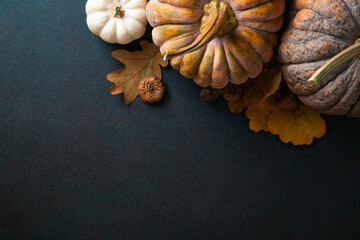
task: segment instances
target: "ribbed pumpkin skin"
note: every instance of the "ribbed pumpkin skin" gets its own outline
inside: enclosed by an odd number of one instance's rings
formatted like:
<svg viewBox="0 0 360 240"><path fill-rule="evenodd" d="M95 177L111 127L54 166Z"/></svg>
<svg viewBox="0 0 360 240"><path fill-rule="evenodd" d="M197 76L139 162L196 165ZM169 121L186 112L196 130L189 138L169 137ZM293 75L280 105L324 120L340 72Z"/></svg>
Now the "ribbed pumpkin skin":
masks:
<svg viewBox="0 0 360 240"><path fill-rule="evenodd" d="M261 71L263 67L263 63L270 61L273 56L274 47L277 45L277 37L276 32L280 30L284 20L282 15L285 8L285 0L227 0L231 8L235 15L238 25L231 31L221 36L216 37L206 45L199 49L174 58L171 61L172 66L180 71L183 76L194 79L195 83L202 87L210 87L218 89L224 88L230 82L234 84L239 84L244 83L247 79L256 77ZM186 0L152 0L147 4L146 11L146 15L151 26L154 27L152 34L153 40L156 45L160 47L161 53L164 55L169 48L180 48L190 44L195 40L200 33L199 28L204 14L203 9L204 4L210 1Z"/></svg>
<svg viewBox="0 0 360 240"><path fill-rule="evenodd" d="M289 87L292 92L298 95L300 100L305 104L326 114L335 115L346 115L354 117L360 117L360 58L355 58L345 64L342 69L326 77L324 81L319 84L314 85L307 82L313 73L331 58L346 48L352 45L360 36L360 0L294 0L294 12L292 12L292 19L288 28L282 37L279 49L279 56L283 64L283 73Z"/></svg>

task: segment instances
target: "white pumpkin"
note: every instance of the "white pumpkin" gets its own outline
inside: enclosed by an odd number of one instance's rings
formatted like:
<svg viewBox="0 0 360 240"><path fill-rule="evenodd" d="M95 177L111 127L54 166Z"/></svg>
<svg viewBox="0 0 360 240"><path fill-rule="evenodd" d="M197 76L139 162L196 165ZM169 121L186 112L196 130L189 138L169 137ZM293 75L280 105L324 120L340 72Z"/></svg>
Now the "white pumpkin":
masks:
<svg viewBox="0 0 360 240"><path fill-rule="evenodd" d="M91 32L101 37L105 42L113 43L126 44L141 37L145 33L147 22L145 8L148 0L88 0L86 4L87 24Z"/></svg>

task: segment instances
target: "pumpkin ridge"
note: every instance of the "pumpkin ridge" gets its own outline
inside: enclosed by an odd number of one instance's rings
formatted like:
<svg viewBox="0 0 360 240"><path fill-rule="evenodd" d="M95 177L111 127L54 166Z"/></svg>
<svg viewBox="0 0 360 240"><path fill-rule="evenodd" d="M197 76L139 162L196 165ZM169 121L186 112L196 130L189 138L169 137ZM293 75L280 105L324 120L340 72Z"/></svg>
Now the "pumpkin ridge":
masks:
<svg viewBox="0 0 360 240"><path fill-rule="evenodd" d="M355 19L351 11L350 10L350 9L346 1L342 0L341 0L344 4L347 10L353 21L357 27L359 34L360 32L360 26L359 24Z"/></svg>
<svg viewBox="0 0 360 240"><path fill-rule="evenodd" d="M224 49L226 56L227 61L229 65L229 82L233 83L234 84L241 84L247 81L248 77L247 72L231 51L228 46L228 43L230 39L230 37L226 37L224 45Z"/></svg>
<svg viewBox="0 0 360 240"><path fill-rule="evenodd" d="M209 86L215 89L221 89L227 86L229 82L230 71L229 73L229 68L228 64L224 65L223 66L224 58L226 61L226 54L224 48L222 39L220 37L215 40L216 46L215 50L214 51L214 59L213 63L211 76L212 80Z"/></svg>
<svg viewBox="0 0 360 240"><path fill-rule="evenodd" d="M236 11L243 11L256 7L260 5L268 2L272 0L259 0L259 2L253 1L255 0L250 1L248 0L247 3L246 3L246 1L242 0L237 0L241 2L247 6L243 8L241 6L240 8L238 7L232 6L237 4L235 3L231 0L229 2L229 3L235 12ZM235 0L233 0L235 1L237 1ZM244 3L242 2L245 2L245 3Z"/></svg>
<svg viewBox="0 0 360 240"><path fill-rule="evenodd" d="M283 13L285 9L285 4L284 0L271 0L269 1L261 4L253 8L247 9L249 10L239 11L234 11L234 15L235 14L237 19L245 21L263 21L272 20L281 16Z"/></svg>
<svg viewBox="0 0 360 240"><path fill-rule="evenodd" d="M199 67L204 57L205 53L207 49L207 47L205 46L201 49L203 49L203 51L201 55L201 59L199 61L196 73L194 77L198 76L199 74Z"/></svg>
<svg viewBox="0 0 360 240"><path fill-rule="evenodd" d="M310 78L311 75L316 72L316 70L326 63L330 58L326 59L315 62L309 62L296 64L292 64L283 66L283 74L288 86L291 91L300 97L304 97L308 96L313 95L318 91L324 87L335 78L340 75L345 74L344 72L348 70L349 63L344 64L341 69L336 73L332 73L327 76L320 84L312 84L305 80L305 81L297 79L299 70L302 74L305 70L306 71L310 72L306 79ZM296 67L301 68L296 72L292 74L294 75L289 75L289 72L293 72ZM315 65L313 69L312 70L312 65Z"/></svg>
<svg viewBox="0 0 360 240"><path fill-rule="evenodd" d="M281 28L283 26L284 18L285 17L281 16L276 18L275 19L262 21L245 21L241 22L241 24L249 28L256 30L265 32L274 33L278 32ZM259 28L259 26L250 25L253 23L254 24L256 23L260 25L265 25L271 23L275 23L273 22L278 22L279 24L279 28L278 26L275 30L269 31L268 28L262 27L264 28Z"/></svg>
<svg viewBox="0 0 360 240"><path fill-rule="evenodd" d="M162 25L152 29L153 42L158 46L160 46L163 44L167 41L183 35L189 33L195 34L197 33L199 28L199 24L165 24L167 25Z"/></svg>
<svg viewBox="0 0 360 240"><path fill-rule="evenodd" d="M131 31L128 31L128 33L132 38L136 38L136 35L133 34L137 34ZM136 19L133 18L132 21L136 21L140 24L142 23ZM126 25L125 23L124 26Z"/></svg>
<svg viewBox="0 0 360 240"><path fill-rule="evenodd" d="M348 8L351 12L355 22L356 22L359 27L359 32L360 30L360 4L359 0L344 0L348 6L353 6Z"/></svg>
<svg viewBox="0 0 360 240"><path fill-rule="evenodd" d="M257 32L257 34L261 35L265 39L272 45L274 49L277 47L278 43L278 37L276 33L267 32L254 29L255 32Z"/></svg>
<svg viewBox="0 0 360 240"><path fill-rule="evenodd" d="M190 53L185 54L180 65L180 73L187 78L191 78L196 76L198 73L198 68L201 62L205 51L205 47L203 47L199 49Z"/></svg>
<svg viewBox="0 0 360 240"><path fill-rule="evenodd" d="M261 71L263 67L262 63L260 68L259 63L260 60L261 62L261 58L255 50L251 47L249 43L238 37L234 36L232 36L229 40L229 48L232 53L235 57L238 62L245 70L248 76L248 77L253 78L257 76Z"/></svg>
<svg viewBox="0 0 360 240"><path fill-rule="evenodd" d="M182 1L178 1L174 0L176 1L166 0L158 0L158 2L171 5L174 6L182 8L188 8L192 9L197 8L201 9L201 5L200 4L198 5L196 4L191 6L181 5ZM198 3L198 1L193 1L196 2Z"/></svg>
<svg viewBox="0 0 360 240"><path fill-rule="evenodd" d="M179 7L166 3L162 3L157 0L151 0L146 6L146 15L148 19L149 23L152 27L155 27L167 24L192 24L199 21L203 14L203 10L195 8L185 8ZM152 9L161 8L159 7L163 8L160 14ZM149 16L149 14L153 14L155 16Z"/></svg>
<svg viewBox="0 0 360 240"><path fill-rule="evenodd" d="M247 27L244 27L239 31L234 30L233 34L240 38L244 41L248 43L256 52L259 56L265 63L270 61L271 60L273 55L273 51L274 51L272 46L262 35L258 34L254 31L251 29L247 29ZM240 30L241 26L240 24L239 28ZM270 50L271 54L268 54Z"/></svg>
<svg viewBox="0 0 360 240"><path fill-rule="evenodd" d="M325 19L331 23L332 24L336 26L336 23L319 12L314 9L308 8L303 8L311 11L312 11L316 13L324 19ZM351 33L347 31L348 30L342 28L342 30L344 30L347 34L351 35ZM304 9L296 9L298 11L295 14L295 15L302 10ZM293 0L295 1L297 0Z"/></svg>
<svg viewBox="0 0 360 240"><path fill-rule="evenodd" d="M274 44L267 36L266 38L266 34L275 34L277 33L267 31L261 30L254 28L248 26L244 24L243 27L246 28L250 29L255 32L255 33L259 35L266 41L274 48L275 48L277 44ZM239 25L241 26L240 23Z"/></svg>
<svg viewBox="0 0 360 240"><path fill-rule="evenodd" d="M198 73L198 75L193 79L195 83L202 87L207 87L210 85L211 81L211 75L213 70L214 52L214 47L215 43L211 40L206 46L204 54L199 66Z"/></svg>
<svg viewBox="0 0 360 240"><path fill-rule="evenodd" d="M179 70L181 64L184 57L184 55L182 55L177 57L176 57L172 59L171 60L170 62L172 67L177 70Z"/></svg>
<svg viewBox="0 0 360 240"><path fill-rule="evenodd" d="M323 88L330 82L336 80L336 77L340 75L345 74L345 71L347 71L350 64L351 63L347 62L340 67L339 68L338 72L328 74L328 75L322 82L318 84L314 84L306 80L304 81L298 81L293 85L292 90L292 91L296 92L298 91L305 90L309 91L310 87L311 88L315 91L313 91L307 94L297 94L299 95L306 96L314 94L314 92L318 91L322 88ZM301 63L297 65L304 64L317 64L321 62L322 64L319 65L311 74L307 79L309 79L316 71L318 69L331 59L332 58L327 58L324 60L314 62L302 63ZM294 65L296 64L291 64Z"/></svg>
<svg viewBox="0 0 360 240"><path fill-rule="evenodd" d="M346 92L348 88L348 82L351 81L349 77L347 77L348 72L349 68L345 68L345 70L343 71L334 78L334 80L328 82L320 89L314 93L306 96L302 96L301 98L303 101L308 103L309 105L314 104L316 105L318 110L325 111L330 109L336 105L342 98ZM345 86L345 88L335 87L340 84L341 86ZM320 107L318 106L323 105Z"/></svg>
<svg viewBox="0 0 360 240"><path fill-rule="evenodd" d="M303 9L299 11L293 11L290 13L295 15L289 21L289 28L295 28L306 31L319 32L329 35L334 36L345 39L351 39L355 40L353 34L350 34L343 29L341 28L339 29L334 23L323 17L323 16L311 9ZM318 22L318 26L325 26L329 25L329 27L327 28L318 27L306 24L308 20L309 21L313 22L317 22L321 20L322 19L323 19L320 25ZM303 21L306 16L308 19L309 15L310 14L314 14L312 18L305 21ZM336 30L340 32L340 34L336 35L333 34L334 30ZM314 29L316 31L314 31L310 29ZM305 17L304 16L301 15L305 15Z"/></svg>
<svg viewBox="0 0 360 240"><path fill-rule="evenodd" d="M163 57L167 52L169 48L173 48L174 46L177 48L181 48L192 43L198 36L200 34L197 32L194 34L188 34L180 35L179 37L165 41L162 45L161 44L160 50Z"/></svg>
<svg viewBox="0 0 360 240"><path fill-rule="evenodd" d="M292 27L292 29L293 29L305 32L315 33L320 34L324 36L330 36L334 38L334 40L338 40L338 41L348 45L349 46L353 44L353 41L343 38L333 35L326 33L309 30L305 30L297 27ZM290 40L286 40L282 42L289 42L287 41L293 42ZM294 42L296 42L295 40Z"/></svg>
<svg viewBox="0 0 360 240"><path fill-rule="evenodd" d="M351 60L356 59L360 56L360 39L359 37L352 45L341 51L337 54L324 65L315 72L308 80L308 82L314 83L323 81L321 80L326 77L326 75L332 72L337 72L338 69L344 64L351 62Z"/></svg>
<svg viewBox="0 0 360 240"><path fill-rule="evenodd" d="M331 19L327 17L320 12L316 10L313 8L306 7L306 8L299 9L295 9L298 10L307 9L312 11L318 14L328 21L334 25L339 27L338 24ZM353 33L348 31L348 29L341 27L341 26L340 24L340 28L350 35L351 37L353 34ZM296 1L298 0L293 0ZM295 6L295 1L294 4Z"/></svg>
<svg viewBox="0 0 360 240"><path fill-rule="evenodd" d="M211 41L207 44L205 44L207 45L203 47L204 49L203 54L202 52L201 58L199 62L199 64L196 75L194 78L198 76L199 76L200 71L200 67L203 60L205 56L206 52L207 50L208 52L209 45L210 47L212 43L211 42L213 41ZM211 67L211 72L213 68L214 67Z"/></svg>
<svg viewBox="0 0 360 240"><path fill-rule="evenodd" d="M346 90L337 103L330 108L326 110L327 115L328 114L332 114L333 112L337 112L341 111L341 114L348 114L354 105L358 102L359 98L360 80L358 76L357 80L353 81L352 80L352 85L348 84ZM355 70L351 78L354 78L354 74L356 78L357 75ZM350 103L350 106L346 107L346 103ZM351 82L351 79L348 80ZM357 97L356 95L357 92Z"/></svg>
<svg viewBox="0 0 360 240"><path fill-rule="evenodd" d="M99 36L107 41L107 42L112 43L116 43L116 41L114 40L110 40L109 37L110 37L109 33L110 29L115 29L113 30L116 34L117 30L116 24L115 22L110 20L105 24L99 34ZM126 27L125 30L126 31L128 31Z"/></svg>
<svg viewBox="0 0 360 240"><path fill-rule="evenodd" d="M328 36L330 36L344 43L349 45L349 46L354 42L348 39L337 36L332 34L321 32L310 30L305 30L297 27L293 27L293 29L299 30L301 31L314 33L318 33Z"/></svg>
<svg viewBox="0 0 360 240"><path fill-rule="evenodd" d="M356 73L356 65L354 68L353 65L354 61L350 61L352 62L346 65L344 70L336 76L334 80L330 81L326 84L318 91L313 94L308 95L304 96L299 96L299 99L309 106L315 105L318 110L325 114L334 114L334 107L342 101L344 96L348 93L348 91L355 83L351 81L352 77L348 77L350 72L352 76ZM321 98L318 94L323 92L327 92L327 89L331 83L330 89L333 85L338 86L340 80L341 86L345 85L345 89L341 90L340 95L335 94L340 92L334 92L339 89L334 87L331 95L336 95L337 99L336 101L332 103L328 101L327 97ZM340 113L342 114L347 114L351 107L345 112ZM350 86L346 83L351 82ZM357 101L356 100L350 105L352 105ZM319 105L324 105L320 108ZM343 80L340 78L346 78Z"/></svg>
<svg viewBox="0 0 360 240"><path fill-rule="evenodd" d="M308 62L295 64L284 65L282 68L283 75L285 79L290 90L294 93L299 96L305 96L310 95L317 91L331 80L330 76L325 79L321 83L316 85L308 83L306 79L310 78L313 73L320 67L328 61L326 58L325 60L321 60L316 62Z"/></svg>
<svg viewBox="0 0 360 240"><path fill-rule="evenodd" d="M172 38L168 39L163 43L165 43L169 41L176 40L187 37L192 35L196 35L198 32L199 31L196 30L186 33L178 35Z"/></svg>
<svg viewBox="0 0 360 240"><path fill-rule="evenodd" d="M96 28L91 28L90 30L93 34L98 35L100 34L103 28L106 24L111 19L111 15L110 13L106 13L99 11L91 13L90 12L87 16L86 20L88 25L92 23L97 21L102 20L101 24L99 23L98 23ZM99 28L100 26L100 30Z"/></svg>
<svg viewBox="0 0 360 240"><path fill-rule="evenodd" d="M290 39L283 38L281 43L279 47L279 51L282 52L282 59L283 63L297 63L312 62L316 62L324 58L330 58L334 56L343 50L350 46L342 41L338 41L331 36L326 36L328 35L313 38L309 38L306 34L303 35L309 39L294 41L292 39L296 40L296 35L291 36L291 33L288 33L294 29L285 32L283 37L289 34ZM296 49L292 55L287 49ZM316 48L309 48L310 43L312 46L316 46ZM307 31L299 30L302 32L306 32Z"/></svg>

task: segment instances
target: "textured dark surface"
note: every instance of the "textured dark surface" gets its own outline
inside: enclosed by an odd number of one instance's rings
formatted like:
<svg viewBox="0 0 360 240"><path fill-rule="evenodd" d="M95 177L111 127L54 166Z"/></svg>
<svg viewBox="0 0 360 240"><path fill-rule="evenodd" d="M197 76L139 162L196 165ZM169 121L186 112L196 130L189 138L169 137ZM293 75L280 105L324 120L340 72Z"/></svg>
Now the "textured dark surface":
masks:
<svg viewBox="0 0 360 240"><path fill-rule="evenodd" d="M345 117L326 117L328 134L307 148L281 143L277 136L266 133L253 133L247 127L248 121L243 114L232 114L222 99L212 105L204 104L199 97L200 88L168 66L163 71L168 93L163 102L156 105L146 105L138 98L128 106L123 105L122 96L109 95L110 83L105 79L106 73L122 67L109 53L120 46L107 44L89 32L85 23L84 0L40 1L2 1L0 10L0 239L236 239L359 239L360 209L360 129L359 120ZM136 42L122 48L134 50L140 47ZM145 38L150 40L150 30Z"/></svg>

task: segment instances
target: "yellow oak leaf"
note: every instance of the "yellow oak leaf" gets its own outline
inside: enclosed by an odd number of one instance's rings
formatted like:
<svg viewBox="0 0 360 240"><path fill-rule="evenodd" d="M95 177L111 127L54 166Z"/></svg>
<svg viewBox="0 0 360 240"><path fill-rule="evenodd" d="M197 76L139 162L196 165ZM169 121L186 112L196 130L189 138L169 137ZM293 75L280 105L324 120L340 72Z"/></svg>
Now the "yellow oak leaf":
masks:
<svg viewBox="0 0 360 240"><path fill-rule="evenodd" d="M320 113L299 103L296 96L295 96L285 89L285 94L279 95L275 98L282 79L281 68L278 66L271 70L265 69L254 81L243 88L242 95L237 102L228 102L229 107L232 112L239 113L246 107L245 115L249 120L249 127L252 131L257 132L263 130L279 136L280 140L285 143L291 143L295 145L308 145L312 143L314 138L321 138L326 132L326 125L324 119L320 117ZM301 106L290 111L284 107L292 106L286 101L291 101L296 99L295 106ZM290 93L293 97L289 97Z"/></svg>
<svg viewBox="0 0 360 240"><path fill-rule="evenodd" d="M107 75L108 80L114 83L110 90L110 94L115 94L124 93L124 103L127 105L136 98L138 94L138 90L137 90L140 80L146 77L151 76L155 76L161 79L161 70L160 66L165 67L168 65L168 60L164 61L159 49L155 44L145 41L141 41L139 46L143 47L141 51L130 52L125 50L115 50L110 54L124 65L122 69L112 72Z"/></svg>
<svg viewBox="0 0 360 240"><path fill-rule="evenodd" d="M273 106L266 101L265 101L271 94L275 93L279 86L281 81L281 70L279 66L277 68L269 70L265 68L262 72L258 77L254 79L254 84L246 89L242 99L243 103L247 108L245 114L245 115L249 120L249 128L255 132L259 132L262 130L269 131L268 126L268 115L273 111Z"/></svg>
<svg viewBox="0 0 360 240"><path fill-rule="evenodd" d="M270 107L265 107L264 105L260 105L262 98L263 93L256 91L251 88L247 91L246 91L243 97L244 104L248 107L247 108L245 112L245 116L249 119L249 128L255 132L260 132L261 130L268 131L268 117L272 110Z"/></svg>
<svg viewBox="0 0 360 240"><path fill-rule="evenodd" d="M299 110L292 112L287 111L280 108L276 101L270 101L269 97L261 99L253 95L250 99L248 107L246 110L245 114L249 121L249 128L255 132L258 132L262 130L270 132L275 135L279 135L280 140L285 143L289 143L290 142L295 145L310 145L315 137L320 139L326 132L326 127L325 120L320 115L320 113L302 104L300 106Z"/></svg>
<svg viewBox="0 0 360 240"><path fill-rule="evenodd" d="M245 114L245 115L249 120L249 127L252 131L256 132L260 132L261 130L268 131L269 131L268 126L268 118L271 113L271 110L265 108L261 109L260 109L255 106L249 106L246 111Z"/></svg>
<svg viewBox="0 0 360 240"><path fill-rule="evenodd" d="M279 108L275 108L275 110L269 115L268 120L268 127L270 132L275 135L279 135L282 142L286 143L290 142L295 145L310 145L313 141L314 137L321 138L326 132L326 125L325 120L321 118L320 113L302 104L299 110L295 112L287 112Z"/></svg>

